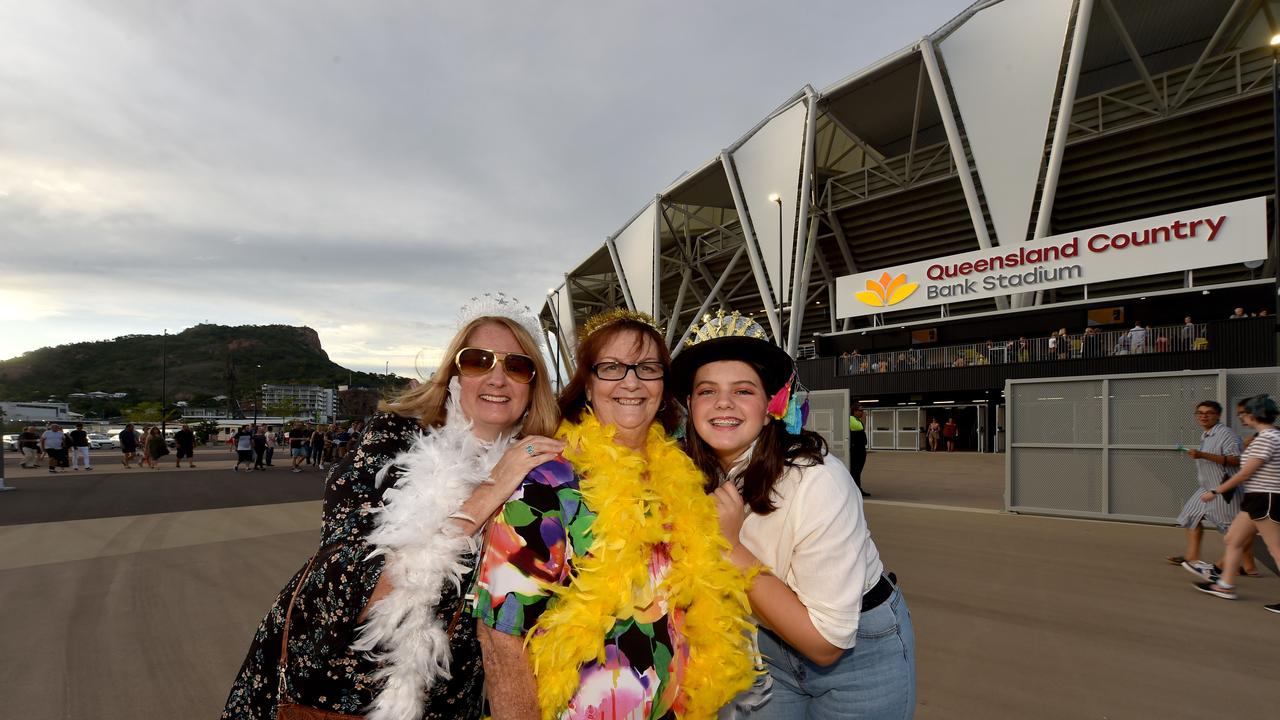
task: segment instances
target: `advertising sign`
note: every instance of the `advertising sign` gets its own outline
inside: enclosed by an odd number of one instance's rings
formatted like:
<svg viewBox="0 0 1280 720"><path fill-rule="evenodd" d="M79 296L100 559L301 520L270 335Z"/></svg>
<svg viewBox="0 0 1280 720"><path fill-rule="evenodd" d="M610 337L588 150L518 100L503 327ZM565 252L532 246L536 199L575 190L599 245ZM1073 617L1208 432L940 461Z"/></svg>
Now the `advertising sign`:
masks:
<svg viewBox="0 0 1280 720"><path fill-rule="evenodd" d="M837 316L842 318L1027 292L1261 260L1267 258L1266 198L1255 198L1048 237L1040 240L953 255L837 278Z"/></svg>

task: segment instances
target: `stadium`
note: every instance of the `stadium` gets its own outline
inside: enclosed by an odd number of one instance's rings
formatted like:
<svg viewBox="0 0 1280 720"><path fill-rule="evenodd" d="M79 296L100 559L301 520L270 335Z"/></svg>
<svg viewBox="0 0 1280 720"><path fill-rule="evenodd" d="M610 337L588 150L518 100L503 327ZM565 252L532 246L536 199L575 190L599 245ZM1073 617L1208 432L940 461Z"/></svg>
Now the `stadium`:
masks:
<svg viewBox="0 0 1280 720"><path fill-rule="evenodd" d="M916 450L927 419L954 417L966 429L961 443L970 451L1002 451L1011 443L1004 427L1010 382L1274 367L1276 360L1275 113L1277 7L1259 0L985 0L912 44L819 91L806 85L741 136L649 199L589 256L565 270L563 283L550 291L540 316L559 353L559 373L571 368L575 332L589 315L616 305L653 313L674 352L706 313L734 309L754 319L798 360L800 378L834 417L855 400L872 411L872 448ZM1227 381L1214 379L1210 389L1225 399ZM829 420L837 447L841 422Z"/></svg>

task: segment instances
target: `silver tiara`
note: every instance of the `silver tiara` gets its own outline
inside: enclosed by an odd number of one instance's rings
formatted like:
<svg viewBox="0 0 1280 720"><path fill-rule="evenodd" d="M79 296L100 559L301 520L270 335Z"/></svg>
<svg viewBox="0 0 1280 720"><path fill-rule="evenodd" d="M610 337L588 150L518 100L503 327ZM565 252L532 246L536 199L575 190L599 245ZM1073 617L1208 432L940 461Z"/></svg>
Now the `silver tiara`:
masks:
<svg viewBox="0 0 1280 720"><path fill-rule="evenodd" d="M487 293L471 298L459 311L458 320L459 329L477 318L497 316L506 318L515 322L526 330L540 350L546 351L545 340L541 326L534 314L527 305L520 304L516 299L501 292Z"/></svg>

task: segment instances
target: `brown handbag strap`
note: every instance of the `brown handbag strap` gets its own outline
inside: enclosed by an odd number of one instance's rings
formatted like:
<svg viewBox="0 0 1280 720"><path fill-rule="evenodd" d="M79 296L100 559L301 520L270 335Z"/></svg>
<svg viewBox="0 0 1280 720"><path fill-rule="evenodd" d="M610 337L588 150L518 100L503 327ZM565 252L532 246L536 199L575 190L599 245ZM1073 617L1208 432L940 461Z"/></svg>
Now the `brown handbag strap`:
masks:
<svg viewBox="0 0 1280 720"><path fill-rule="evenodd" d="M277 703L283 703L287 701L285 676L288 657L288 642L292 613L299 591L308 578L311 571L317 560L328 557L339 549L340 545L335 543L320 550L310 558L291 595L286 611L285 620L282 631L281 650L278 665L278 682Z"/></svg>

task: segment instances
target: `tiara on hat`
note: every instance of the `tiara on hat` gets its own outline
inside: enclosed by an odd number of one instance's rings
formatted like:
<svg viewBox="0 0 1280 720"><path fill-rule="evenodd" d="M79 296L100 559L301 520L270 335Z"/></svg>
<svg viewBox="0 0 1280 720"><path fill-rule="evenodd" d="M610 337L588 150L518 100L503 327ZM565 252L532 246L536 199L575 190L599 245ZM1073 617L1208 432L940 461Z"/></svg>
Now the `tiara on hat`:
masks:
<svg viewBox="0 0 1280 720"><path fill-rule="evenodd" d="M783 422L788 432L793 435L801 432L809 412L808 389L801 383L793 365L791 375L783 385L770 399L766 409L768 415ZM751 319L742 317L739 311L726 312L721 308L714 314L704 315L702 324L686 342L686 346L692 347L709 340L736 337L750 338L768 342L766 335L762 327Z"/></svg>
<svg viewBox="0 0 1280 720"><path fill-rule="evenodd" d="M514 298L501 292L473 296L459 311L458 324L460 328L481 317L501 317L514 321L528 332L537 347L541 350L546 350L542 327L528 306L520 303Z"/></svg>
<svg viewBox="0 0 1280 720"><path fill-rule="evenodd" d="M709 313L703 316L703 325L696 330L685 343L689 347L713 338L724 337L749 337L765 340L766 336L762 327L755 321L742 317L739 311L726 312L721 308L713 315Z"/></svg>
<svg viewBox="0 0 1280 720"><path fill-rule="evenodd" d="M584 340L603 328L621 321L631 321L643 324L662 334L663 330L652 316L646 313L619 308L597 314L588 319L583 327L580 338Z"/></svg>

